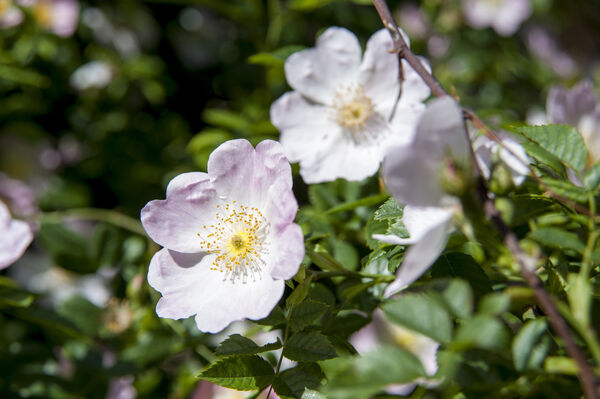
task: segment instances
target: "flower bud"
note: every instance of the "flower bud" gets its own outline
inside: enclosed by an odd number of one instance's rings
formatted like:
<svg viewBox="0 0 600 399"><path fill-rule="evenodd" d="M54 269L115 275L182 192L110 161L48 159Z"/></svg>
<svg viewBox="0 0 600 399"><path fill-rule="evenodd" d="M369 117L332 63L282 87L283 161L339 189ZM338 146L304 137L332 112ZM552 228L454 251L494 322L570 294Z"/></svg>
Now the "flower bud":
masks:
<svg viewBox="0 0 600 399"><path fill-rule="evenodd" d="M441 175L441 184L444 191L449 194L459 197L463 197L472 187L473 179L470 172L450 158L445 158L444 165Z"/></svg>
<svg viewBox="0 0 600 399"><path fill-rule="evenodd" d="M491 176L489 186L490 191L497 195L506 195L515 188L511 172L503 163L498 163L493 166L491 173Z"/></svg>

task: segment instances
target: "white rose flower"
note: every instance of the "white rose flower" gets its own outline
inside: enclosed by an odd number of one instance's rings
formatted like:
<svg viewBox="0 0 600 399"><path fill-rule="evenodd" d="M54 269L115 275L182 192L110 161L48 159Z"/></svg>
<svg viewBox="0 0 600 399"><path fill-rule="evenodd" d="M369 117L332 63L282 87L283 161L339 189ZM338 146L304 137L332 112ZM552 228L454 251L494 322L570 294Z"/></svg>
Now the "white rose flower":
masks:
<svg viewBox="0 0 600 399"><path fill-rule="evenodd" d="M307 183L317 183L343 178L350 180L361 180L377 172L386 148L393 143L408 142L412 138L415 125L424 108L423 100L429 96L430 90L407 63L403 61L404 80L401 87L398 79L399 67L397 55L392 52L393 46L389 33L385 30L378 31L369 39L361 61L361 47L355 35L344 28L333 27L326 30L318 39L315 47L292 54L285 62L285 72L287 81L294 90L283 95L271 106L271 121L281 132L280 140L290 161L300 163L300 174ZM394 106L400 93L399 103Z"/></svg>

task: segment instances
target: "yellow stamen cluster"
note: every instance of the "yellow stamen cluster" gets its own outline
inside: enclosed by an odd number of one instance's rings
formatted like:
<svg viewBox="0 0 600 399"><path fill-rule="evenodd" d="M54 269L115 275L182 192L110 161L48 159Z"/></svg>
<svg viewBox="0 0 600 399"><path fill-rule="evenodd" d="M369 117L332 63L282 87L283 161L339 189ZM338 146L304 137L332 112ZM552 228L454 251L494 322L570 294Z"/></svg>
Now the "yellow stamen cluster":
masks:
<svg viewBox="0 0 600 399"><path fill-rule="evenodd" d="M12 5L12 1L10 0L0 0L0 16L3 15L10 9Z"/></svg>
<svg viewBox="0 0 600 399"><path fill-rule="evenodd" d="M202 226L204 232L209 233L205 235L197 233L201 240L201 245L207 253L216 255L212 263L211 269L226 273L224 279L230 278L233 283L240 277L245 284L249 275L255 280L257 275L259 276L264 262L260 257L266 253L265 243L269 225L266 221L263 214L258 208L237 204L235 200L216 205L215 220L213 224Z"/></svg>
<svg viewBox="0 0 600 399"><path fill-rule="evenodd" d="M343 88L336 93L334 100L334 107L336 111L335 118L336 122L341 126L349 130L354 135L361 132L365 127L367 121L372 115L374 111L371 99L366 95L362 86L352 86Z"/></svg>
<svg viewBox="0 0 600 399"><path fill-rule="evenodd" d="M391 331L393 339L399 346L404 348L408 350L414 349L418 344L418 339L416 335L412 332L406 329L397 327L398 326L393 326L392 331Z"/></svg>
<svg viewBox="0 0 600 399"><path fill-rule="evenodd" d="M49 28L52 24L52 4L47 1L40 1L35 4L33 9L33 13L34 17L40 25L45 26L43 27Z"/></svg>

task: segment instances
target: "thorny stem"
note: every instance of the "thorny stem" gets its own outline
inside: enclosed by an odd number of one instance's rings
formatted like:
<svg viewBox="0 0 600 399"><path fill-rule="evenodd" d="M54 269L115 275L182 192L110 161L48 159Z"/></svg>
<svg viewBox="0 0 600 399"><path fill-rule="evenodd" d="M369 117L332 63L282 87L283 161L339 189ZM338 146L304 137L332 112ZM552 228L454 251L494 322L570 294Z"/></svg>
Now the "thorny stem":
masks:
<svg viewBox="0 0 600 399"><path fill-rule="evenodd" d="M281 367L284 355L283 354L283 349L286 345L289 334L289 328L290 330L289 323L289 317L291 316L293 309L294 305L291 305L288 313L286 316L286 326L283 338L282 349L282 351L277 364L274 376L275 379L279 374ZM269 390L266 397L267 399L270 398L271 393L273 389L273 384L271 383Z"/></svg>
<svg viewBox="0 0 600 399"><path fill-rule="evenodd" d="M586 397L590 399L598 399L597 378L581 350L575 343L567 324L560 314L553 300L544 287L541 281L534 271L535 260L528 256L520 246L517 237L502 220L500 213L495 207L493 200L488 197L483 179L479 179L478 189L479 197L483 204L484 211L500 233L505 244L514 257L520 267L521 273L525 281L532 289L541 307L547 316L552 326L564 343L566 351L576 362L580 372L578 376ZM390 31L395 47L399 54L419 75L428 86L436 97L442 97L448 94L430 72L425 69L417 57L412 53L403 39L388 7L385 0L372 0L375 7L385 27Z"/></svg>

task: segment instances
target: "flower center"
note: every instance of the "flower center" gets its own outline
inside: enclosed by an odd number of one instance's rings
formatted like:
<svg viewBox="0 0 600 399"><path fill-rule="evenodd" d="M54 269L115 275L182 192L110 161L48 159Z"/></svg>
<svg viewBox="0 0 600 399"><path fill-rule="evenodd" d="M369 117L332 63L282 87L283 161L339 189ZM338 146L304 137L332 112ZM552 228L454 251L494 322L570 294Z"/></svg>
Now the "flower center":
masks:
<svg viewBox="0 0 600 399"><path fill-rule="evenodd" d="M418 341L414 333L412 333L405 329L401 328L392 328L392 335L394 340L399 346L409 350L414 348Z"/></svg>
<svg viewBox="0 0 600 399"><path fill-rule="evenodd" d="M374 112L371 100L364 92L363 86L352 86L343 88L337 91L334 100L334 107L336 111L336 115L335 119L338 124L344 128L350 130L352 134L358 133L364 129L367 121Z"/></svg>
<svg viewBox="0 0 600 399"><path fill-rule="evenodd" d="M200 237L202 247L207 253L216 255L212 263L211 269L225 273L224 280L230 279L231 283L241 279L245 284L250 276L254 282L260 277L260 273L265 263L262 258L268 254L268 245L267 238L269 225L259 208L239 205L234 201L216 205L215 220L214 224L202 226L205 234L196 234Z"/></svg>
<svg viewBox="0 0 600 399"><path fill-rule="evenodd" d="M12 5L12 1L10 0L0 0L0 16L4 15L10 8Z"/></svg>
<svg viewBox="0 0 600 399"><path fill-rule="evenodd" d="M34 18L38 21L39 24L47 28L51 27L52 21L52 5L48 2L44 1L40 1L35 4L33 11Z"/></svg>

